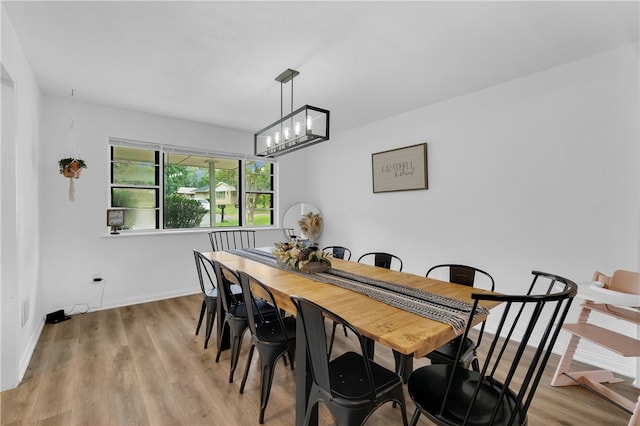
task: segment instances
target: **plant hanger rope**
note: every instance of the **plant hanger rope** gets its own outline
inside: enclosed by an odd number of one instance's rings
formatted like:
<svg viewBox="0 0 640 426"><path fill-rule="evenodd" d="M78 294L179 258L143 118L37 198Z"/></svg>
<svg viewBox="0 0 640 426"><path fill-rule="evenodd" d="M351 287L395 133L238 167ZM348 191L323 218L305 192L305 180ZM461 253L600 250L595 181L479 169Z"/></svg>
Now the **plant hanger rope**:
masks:
<svg viewBox="0 0 640 426"><path fill-rule="evenodd" d="M85 167L83 161L79 159L78 148L77 148L75 127L76 123L75 116L75 102L74 91L72 88L71 95L71 108L68 140L64 157L60 162L61 173L62 173L69 178L69 201L75 201L75 194L74 179L78 178L83 167ZM72 162L77 162L76 167L71 167Z"/></svg>
<svg viewBox="0 0 640 426"><path fill-rule="evenodd" d="M69 136L67 141L67 145L65 153L65 157L74 158L74 159L78 157L78 153L77 146L75 138L75 102L74 91L72 88L71 95L71 108L69 130Z"/></svg>

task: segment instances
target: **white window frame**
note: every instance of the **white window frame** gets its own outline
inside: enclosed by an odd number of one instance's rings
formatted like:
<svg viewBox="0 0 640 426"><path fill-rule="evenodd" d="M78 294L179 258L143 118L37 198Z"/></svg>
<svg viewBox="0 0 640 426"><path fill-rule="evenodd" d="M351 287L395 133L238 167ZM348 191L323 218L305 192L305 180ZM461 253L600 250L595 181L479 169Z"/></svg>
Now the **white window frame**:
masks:
<svg viewBox="0 0 640 426"><path fill-rule="evenodd" d="M159 152L159 161L158 165L160 176L158 185L136 186L130 186L136 188L152 188L158 191L158 214L159 220L157 229L124 230L120 233L133 234L191 232L208 232L218 229L270 229L279 227L279 215L278 160L274 159L217 151L173 145L138 141L111 137L108 142L109 179L108 184L108 208L112 208L112 187L126 187L126 184L116 184L112 181L111 162L111 146L124 147L155 151ZM272 186L273 219L272 224L263 226L250 225L244 225L229 227L219 227L215 226L191 228L164 228L164 153L176 153L207 157L240 160L239 170L240 192L237 199L242 200L239 215L240 222L244 223L246 219L246 161L266 162L272 165L273 188ZM215 202L215 194L211 199Z"/></svg>

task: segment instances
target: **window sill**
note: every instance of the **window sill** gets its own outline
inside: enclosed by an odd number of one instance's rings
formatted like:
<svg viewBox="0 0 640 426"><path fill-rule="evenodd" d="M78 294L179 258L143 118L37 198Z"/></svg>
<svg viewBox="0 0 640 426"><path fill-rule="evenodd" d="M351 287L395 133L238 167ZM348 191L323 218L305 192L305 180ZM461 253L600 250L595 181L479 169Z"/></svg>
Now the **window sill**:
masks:
<svg viewBox="0 0 640 426"><path fill-rule="evenodd" d="M282 228L275 226L270 226L266 227L262 226L263 227L231 227L187 229L163 230L145 230L121 231L117 234L111 234L109 231L101 236L106 238L131 237L162 236L186 235L189 234L207 234L210 232L218 230L251 230L255 231L266 230L281 230Z"/></svg>

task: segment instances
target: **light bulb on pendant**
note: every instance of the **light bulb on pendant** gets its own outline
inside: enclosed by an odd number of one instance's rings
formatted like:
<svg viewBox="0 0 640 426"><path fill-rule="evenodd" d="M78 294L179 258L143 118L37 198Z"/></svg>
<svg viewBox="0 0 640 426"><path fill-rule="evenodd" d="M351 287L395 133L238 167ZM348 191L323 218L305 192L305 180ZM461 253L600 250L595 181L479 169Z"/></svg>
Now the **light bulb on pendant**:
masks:
<svg viewBox="0 0 640 426"><path fill-rule="evenodd" d="M295 122L294 125L294 133L295 137L296 137L300 136L301 132L301 123L299 122Z"/></svg>
<svg viewBox="0 0 640 426"><path fill-rule="evenodd" d="M285 141L290 139L290 134L291 132L289 127L284 127L283 131L284 139Z"/></svg>
<svg viewBox="0 0 640 426"><path fill-rule="evenodd" d="M273 143L273 139L272 136L268 135L266 138L266 144L268 148L271 148Z"/></svg>
<svg viewBox="0 0 640 426"><path fill-rule="evenodd" d="M311 116L307 116L306 122L307 132L309 132L310 133L312 129L312 118Z"/></svg>
<svg viewBox="0 0 640 426"><path fill-rule="evenodd" d="M281 133L278 131L277 130L274 134L274 138L275 142L276 145L280 143L281 139Z"/></svg>

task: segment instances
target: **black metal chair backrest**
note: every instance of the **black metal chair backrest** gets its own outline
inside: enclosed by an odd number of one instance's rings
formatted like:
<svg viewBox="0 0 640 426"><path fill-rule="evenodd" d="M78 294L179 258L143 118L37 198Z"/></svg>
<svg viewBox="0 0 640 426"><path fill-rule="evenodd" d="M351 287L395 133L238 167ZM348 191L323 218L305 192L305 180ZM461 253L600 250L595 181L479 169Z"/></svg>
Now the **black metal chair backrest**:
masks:
<svg viewBox="0 0 640 426"><path fill-rule="evenodd" d="M431 267L426 274L426 278L431 276L439 271L448 269L448 281L454 283L474 287L475 279L478 274L482 274L490 283L490 290L494 292L495 286L495 282L492 276L488 273L480 269L471 266L458 264L442 264Z"/></svg>
<svg viewBox="0 0 640 426"><path fill-rule="evenodd" d="M209 237L213 251L221 251L255 247L255 230L217 230L209 232Z"/></svg>
<svg viewBox="0 0 640 426"><path fill-rule="evenodd" d="M380 267L388 269L393 269L392 264L394 259L398 261L399 263L398 271L402 271L403 263L401 259L397 256L389 253L383 252L371 252L363 254L359 257L358 261L359 263L365 258L370 256L374 256L374 265Z"/></svg>
<svg viewBox="0 0 640 426"><path fill-rule="evenodd" d="M322 251L329 252L333 255L334 258L349 260L350 260L351 256L351 251L347 247L341 246L327 246L322 249Z"/></svg>
<svg viewBox="0 0 640 426"><path fill-rule="evenodd" d="M237 273L219 262L211 259L210 261L214 269L218 284L218 297L220 297L225 312L230 312L230 309L243 301L236 297L232 291L231 286L233 284L240 286L240 282Z"/></svg>
<svg viewBox="0 0 640 426"><path fill-rule="evenodd" d="M275 299L270 289L260 281L243 271L237 271L242 289L244 302L246 307L249 328L253 336L257 336L257 329L258 325L265 322L262 312L258 307L256 303L256 292L252 291L251 286L257 286L260 290L258 299L264 300L268 304L275 308L277 313L279 310ZM276 317L285 340L286 338L285 327L281 316L277 315Z"/></svg>
<svg viewBox="0 0 640 426"><path fill-rule="evenodd" d="M488 347L488 351L480 373L471 372L458 365L457 361L451 366L428 366L423 369L450 371L444 395L435 418L447 424L468 424L473 417L486 416L488 425L496 423L498 417L508 415L508 419L500 419L499 424L526 424L526 415L572 301L577 292L577 285L571 280L555 275L532 270L534 278L526 295L472 294L475 309L481 301L492 301L502 303L493 310L492 315L501 310L496 332ZM472 327L468 325L462 338L467 336ZM506 350L508 345L513 356L506 356ZM515 346L515 352L510 348ZM416 388L410 384L410 389Z"/></svg>
<svg viewBox="0 0 640 426"><path fill-rule="evenodd" d="M204 254L195 249L193 250L197 273L201 289L203 295L206 296L211 288L217 288L217 280L214 268L211 260L207 258Z"/></svg>

